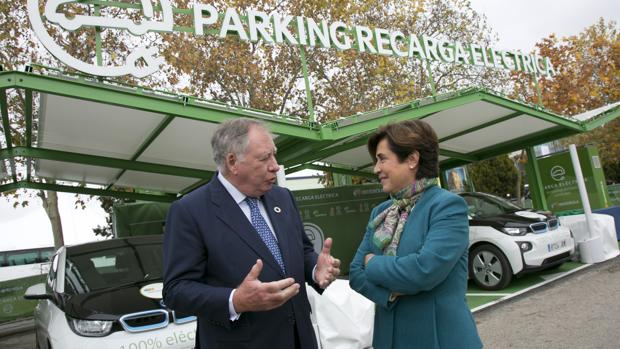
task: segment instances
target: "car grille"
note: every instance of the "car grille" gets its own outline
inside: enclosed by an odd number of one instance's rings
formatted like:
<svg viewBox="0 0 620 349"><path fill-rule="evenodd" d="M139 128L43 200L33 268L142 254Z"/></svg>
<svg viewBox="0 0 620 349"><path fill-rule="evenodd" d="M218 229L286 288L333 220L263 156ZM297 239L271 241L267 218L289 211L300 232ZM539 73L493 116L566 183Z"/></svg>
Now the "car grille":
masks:
<svg viewBox="0 0 620 349"><path fill-rule="evenodd" d="M547 223L549 228L549 230L554 230L558 228L559 227L559 223L558 219L549 219Z"/></svg>
<svg viewBox="0 0 620 349"><path fill-rule="evenodd" d="M553 218L545 222L541 222L530 224L530 227L534 233L539 234L558 229L559 225L559 223L558 219Z"/></svg>
<svg viewBox="0 0 620 349"><path fill-rule="evenodd" d="M153 310L122 315L119 320L124 330L130 332L140 332L152 330L167 327L169 321L168 311L161 309Z"/></svg>
<svg viewBox="0 0 620 349"><path fill-rule="evenodd" d="M179 313L175 312L177 311L172 311L173 319L174 323L179 324L181 324L197 320L196 316Z"/></svg>
<svg viewBox="0 0 620 349"><path fill-rule="evenodd" d="M530 227L534 233L538 234L543 233L547 231L547 223L543 222L538 222L540 223L536 223L530 224Z"/></svg>

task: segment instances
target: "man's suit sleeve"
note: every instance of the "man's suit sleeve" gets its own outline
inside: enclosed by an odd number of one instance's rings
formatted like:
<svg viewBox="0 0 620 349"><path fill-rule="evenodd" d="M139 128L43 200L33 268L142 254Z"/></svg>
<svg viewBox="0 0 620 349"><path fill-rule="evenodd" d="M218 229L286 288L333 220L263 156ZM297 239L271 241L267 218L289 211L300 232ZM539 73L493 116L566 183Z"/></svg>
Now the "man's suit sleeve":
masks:
<svg viewBox="0 0 620 349"><path fill-rule="evenodd" d="M229 327L229 319L228 300L233 288L219 287L214 287L204 283L208 257L206 248L195 218L189 213L183 201L176 201L170 208L165 226L164 247L164 284L163 295L165 304L174 310L186 313L199 315L218 325Z"/></svg>

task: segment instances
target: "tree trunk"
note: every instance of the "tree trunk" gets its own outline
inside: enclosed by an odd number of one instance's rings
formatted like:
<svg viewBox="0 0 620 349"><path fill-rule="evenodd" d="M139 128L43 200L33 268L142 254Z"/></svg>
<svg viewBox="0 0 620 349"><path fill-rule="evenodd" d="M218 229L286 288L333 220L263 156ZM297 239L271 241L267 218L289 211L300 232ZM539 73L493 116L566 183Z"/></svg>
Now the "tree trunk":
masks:
<svg viewBox="0 0 620 349"><path fill-rule="evenodd" d="M54 247L57 251L57 249L64 245L64 240L62 227L61 220L58 207L58 199L57 192L53 191L41 191L39 194L42 200L43 206L51 223L53 235L54 243Z"/></svg>

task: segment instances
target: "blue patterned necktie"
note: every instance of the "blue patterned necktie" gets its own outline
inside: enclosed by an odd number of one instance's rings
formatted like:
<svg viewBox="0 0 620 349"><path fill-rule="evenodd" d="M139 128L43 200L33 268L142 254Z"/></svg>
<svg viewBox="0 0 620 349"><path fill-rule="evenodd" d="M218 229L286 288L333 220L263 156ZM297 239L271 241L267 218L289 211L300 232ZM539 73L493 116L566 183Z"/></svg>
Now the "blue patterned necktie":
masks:
<svg viewBox="0 0 620 349"><path fill-rule="evenodd" d="M261 214L258 206L258 202L256 198L246 197L246 201L250 209L251 222L257 232L281 268L284 273L286 273L283 261L277 240L275 238L267 223Z"/></svg>

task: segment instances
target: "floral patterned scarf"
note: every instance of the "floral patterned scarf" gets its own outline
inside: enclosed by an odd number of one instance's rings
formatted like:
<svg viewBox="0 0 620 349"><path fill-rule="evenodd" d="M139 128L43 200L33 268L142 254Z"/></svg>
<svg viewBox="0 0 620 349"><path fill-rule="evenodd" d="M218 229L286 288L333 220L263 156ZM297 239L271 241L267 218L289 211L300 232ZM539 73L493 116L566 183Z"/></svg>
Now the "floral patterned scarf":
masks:
<svg viewBox="0 0 620 349"><path fill-rule="evenodd" d="M409 215L424 190L430 187L439 184L437 178L423 178L416 181L410 186L404 188L395 194L391 195L392 203L390 206L376 216L374 220L370 223L370 227L374 230L373 243L383 250L384 255L394 256L398 247L401 235Z"/></svg>

